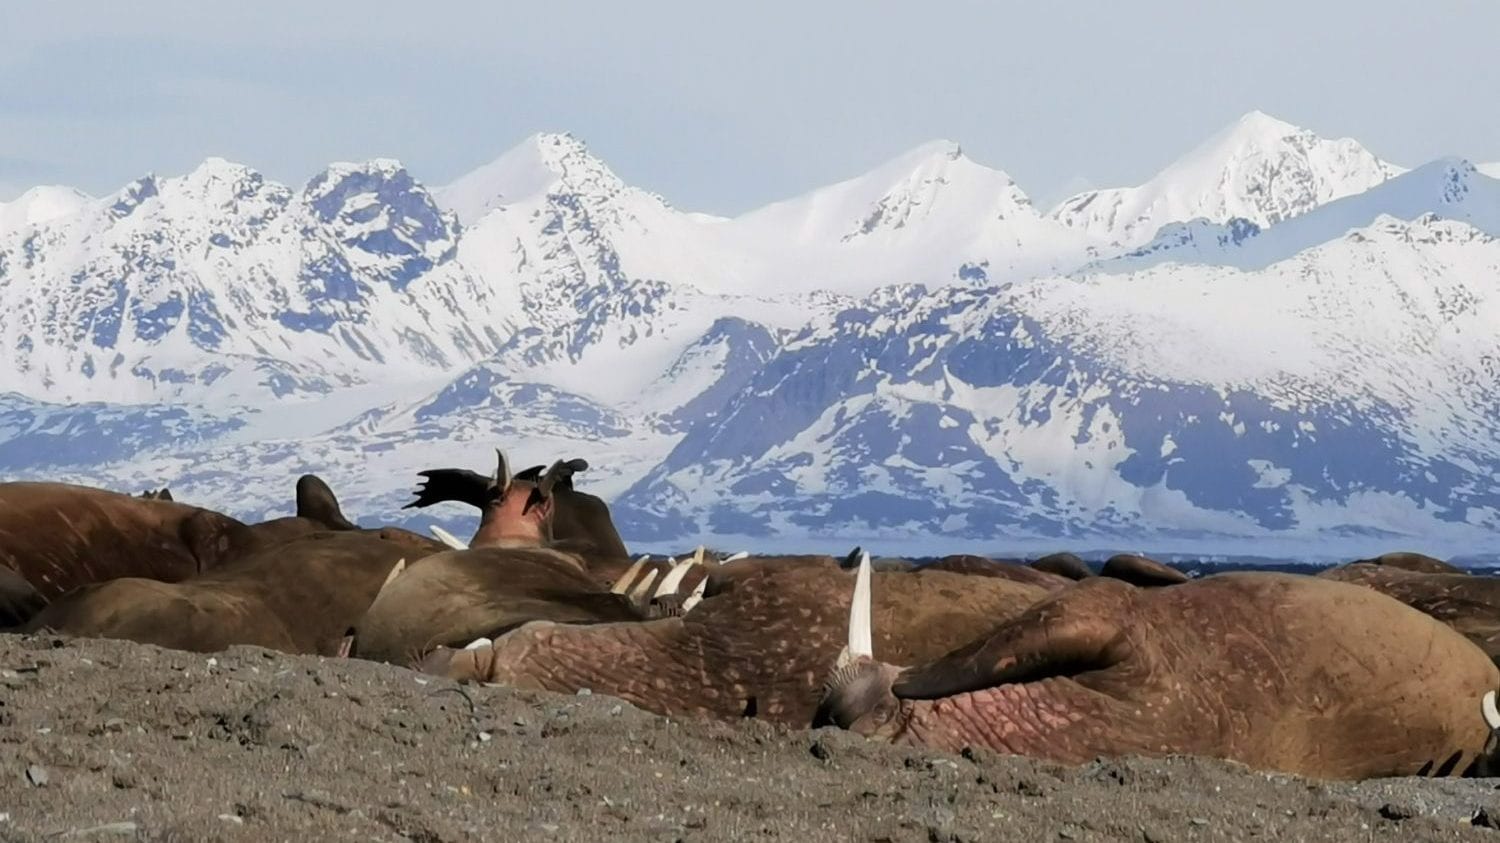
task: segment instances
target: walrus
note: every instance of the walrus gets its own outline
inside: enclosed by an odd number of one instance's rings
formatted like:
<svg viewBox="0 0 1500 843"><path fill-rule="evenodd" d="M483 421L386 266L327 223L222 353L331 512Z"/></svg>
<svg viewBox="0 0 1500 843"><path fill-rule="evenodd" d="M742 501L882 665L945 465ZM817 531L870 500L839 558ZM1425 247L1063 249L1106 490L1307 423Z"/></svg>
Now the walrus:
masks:
<svg viewBox="0 0 1500 843"><path fill-rule="evenodd" d="M649 615L628 596L612 592L589 573L581 557L549 547L556 492L562 479L576 470L574 463L557 462L533 482L510 474L504 453L497 452L498 466L481 496L470 497L484 506L481 522L467 549L448 551L421 559L383 589L355 626L350 654L372 660L405 663L438 646L463 646L477 639L492 638L526 622L541 619L572 623L644 620Z"/></svg>
<svg viewBox="0 0 1500 843"><path fill-rule="evenodd" d="M1463 574L1467 573L1464 569L1430 556L1414 552L1391 552L1372 558L1356 560L1352 564L1367 564L1385 566L1418 573L1437 574Z"/></svg>
<svg viewBox="0 0 1500 843"><path fill-rule="evenodd" d="M575 625L531 622L475 650L436 649L418 664L423 671L461 680L490 682L571 693L583 688L620 697L655 713L733 720L748 716L796 727L808 727L817 708L827 667L842 646L852 572L831 566L787 564L757 568L721 594L703 600L690 614L646 622ZM876 604L882 650L898 659L918 661L937 657L988 632L1047 594L1042 588L1001 578L976 577L942 571L875 572L881 587Z"/></svg>
<svg viewBox="0 0 1500 843"><path fill-rule="evenodd" d="M1032 562L1030 567L1076 581L1094 577L1094 573L1082 559L1073 553L1061 552L1044 556Z"/></svg>
<svg viewBox="0 0 1500 843"><path fill-rule="evenodd" d="M1484 756L1489 735L1480 701L1500 683L1500 671L1477 647L1440 622L1371 590L1312 577L1267 573L1220 574L1164 589L1140 589L1114 579L1090 578L1033 606L986 637L945 656L903 668L873 657L868 584L854 603L847 651L839 656L817 719L883 741L957 751L972 745L1075 765L1100 756L1189 754L1232 760L1260 769L1331 779L1460 773Z"/></svg>
<svg viewBox="0 0 1500 843"><path fill-rule="evenodd" d="M316 476L304 475L296 483L297 514L252 525L211 510L159 498L145 498L89 487L57 483L18 482L0 484L0 564L19 574L45 599L51 599L82 585L127 576L174 582L313 531L356 529L343 515L331 490Z"/></svg>
<svg viewBox="0 0 1500 843"><path fill-rule="evenodd" d="M576 490L572 476L589 468L587 460L575 458L560 463L568 470L558 474L552 493L553 515L546 528L550 531L545 541L560 550L615 560L628 559L628 552L613 523L607 504L596 496ZM490 504L491 479L471 470L446 468L417 472L423 479L414 499L402 508L423 508L449 501L465 503L484 511ZM512 479L533 485L540 481L545 466L537 465L515 473Z"/></svg>
<svg viewBox="0 0 1500 843"><path fill-rule="evenodd" d="M1119 579L1140 587L1157 587L1179 584L1191 580L1186 574L1154 559L1136 554L1117 554L1108 558L1100 570L1100 576Z"/></svg>
<svg viewBox="0 0 1500 843"><path fill-rule="evenodd" d="M1393 598L1454 628L1495 660L1500 661L1500 577L1476 576L1465 573L1426 573L1421 570L1380 563L1359 562L1320 572L1318 577L1367 587Z"/></svg>
<svg viewBox="0 0 1500 843"><path fill-rule="evenodd" d="M998 577L1031 584L1050 590L1057 590L1070 584L1073 579L1023 564L971 555L950 555L923 566L921 570L941 570L976 576Z"/></svg>
<svg viewBox="0 0 1500 843"><path fill-rule="evenodd" d="M83 586L53 601L27 624L26 631L48 630L72 636L123 639L185 651L216 652L233 645L255 645L294 654L336 655L346 630L364 613L398 564L417 561L418 551L402 532L362 531L327 531L305 535L176 583L139 578L121 578Z"/></svg>

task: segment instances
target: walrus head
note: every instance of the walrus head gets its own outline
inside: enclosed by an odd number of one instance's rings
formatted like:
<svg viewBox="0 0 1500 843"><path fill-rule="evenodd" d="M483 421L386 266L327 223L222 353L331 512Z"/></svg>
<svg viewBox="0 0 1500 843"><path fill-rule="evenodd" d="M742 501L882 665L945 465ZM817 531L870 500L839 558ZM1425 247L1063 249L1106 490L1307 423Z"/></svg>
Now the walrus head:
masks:
<svg viewBox="0 0 1500 843"><path fill-rule="evenodd" d="M875 660L873 650L871 581L872 564L868 552L856 548L851 557L857 553L859 557L853 599L851 605L847 644L839 654L833 672L825 684L823 697L814 719L814 727L833 725L869 737L889 737L900 729L901 707L892 689L901 669Z"/></svg>

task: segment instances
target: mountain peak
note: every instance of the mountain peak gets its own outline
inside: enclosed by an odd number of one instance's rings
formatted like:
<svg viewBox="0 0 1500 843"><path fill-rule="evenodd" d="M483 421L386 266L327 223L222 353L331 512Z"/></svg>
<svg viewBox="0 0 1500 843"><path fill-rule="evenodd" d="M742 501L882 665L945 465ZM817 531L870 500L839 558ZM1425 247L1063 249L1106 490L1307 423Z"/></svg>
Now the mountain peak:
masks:
<svg viewBox="0 0 1500 843"><path fill-rule="evenodd" d="M29 189L9 203L0 203L0 232L31 226L41 225L52 220L75 213L95 199L73 188L64 186L44 185Z"/></svg>
<svg viewBox="0 0 1500 843"><path fill-rule="evenodd" d="M1259 111L1251 111L1217 133L1137 187L1092 191L1067 199L1051 213L1063 223L1126 246L1138 246L1150 240L1167 223L1200 218L1221 224L1238 217L1265 227L1306 212L1325 203L1370 189L1404 170L1381 160L1351 138L1328 139Z"/></svg>
<svg viewBox="0 0 1500 843"><path fill-rule="evenodd" d="M537 133L524 140L493 161L466 174L434 192L441 206L456 213L464 224L469 225L494 209L535 200L550 193L582 193L607 198L626 189L626 185L602 161L591 154L585 143L569 133Z"/></svg>

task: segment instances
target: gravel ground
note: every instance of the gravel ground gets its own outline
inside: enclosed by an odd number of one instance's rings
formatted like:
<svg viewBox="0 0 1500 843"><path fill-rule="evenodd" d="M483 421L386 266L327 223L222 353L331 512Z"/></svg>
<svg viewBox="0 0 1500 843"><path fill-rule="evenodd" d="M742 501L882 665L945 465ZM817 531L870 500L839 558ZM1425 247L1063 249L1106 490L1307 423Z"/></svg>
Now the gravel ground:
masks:
<svg viewBox="0 0 1500 843"><path fill-rule="evenodd" d="M1315 782L1192 758L1109 760L1073 768L986 753L945 754L877 745L842 732L784 730L756 722L732 724L664 719L602 695L567 696L457 685L388 666L236 648L211 658L123 642L0 635L0 840L619 840L686 841L810 839L886 841L1088 840L1500 840L1500 780L1385 780L1362 783Z"/></svg>

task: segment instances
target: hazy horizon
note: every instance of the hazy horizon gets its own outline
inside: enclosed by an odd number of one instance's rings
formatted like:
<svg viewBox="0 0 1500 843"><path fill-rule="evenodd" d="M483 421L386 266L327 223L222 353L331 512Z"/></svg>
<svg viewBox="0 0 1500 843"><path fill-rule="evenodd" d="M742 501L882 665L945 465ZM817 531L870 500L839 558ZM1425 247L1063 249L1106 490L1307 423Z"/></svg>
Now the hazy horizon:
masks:
<svg viewBox="0 0 1500 843"><path fill-rule="evenodd" d="M1482 163L1500 159L1500 113L1478 106L1500 95L1500 79L1487 71L1487 34L1500 30L1500 6L1449 2L1447 16L1386 3L1264 4L1224 9L1166 0L1125 9L1102 4L1086 11L953 1L914 7L889 3L766 4L726 10L675 2L637 9L603 5L501 9L465 2L415 21L396 3L264 4L229 10L161 0L126 8L103 2L13 8L0 39L0 202L36 184L62 184L105 195L147 172L182 174L212 155L239 161L285 183L300 184L331 161L398 157L425 183L439 186L489 161L534 132L571 132L630 183L660 193L680 208L730 215L850 177L934 138L953 139L977 161L1008 173L1042 207L1084 188L1137 184L1249 110L1259 110L1329 137L1353 137L1384 158L1409 167L1451 153Z"/></svg>

